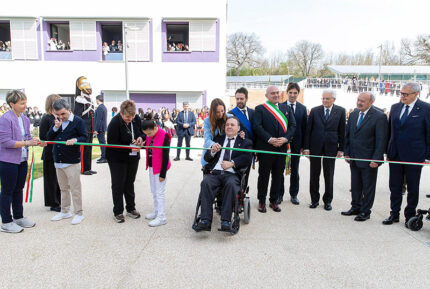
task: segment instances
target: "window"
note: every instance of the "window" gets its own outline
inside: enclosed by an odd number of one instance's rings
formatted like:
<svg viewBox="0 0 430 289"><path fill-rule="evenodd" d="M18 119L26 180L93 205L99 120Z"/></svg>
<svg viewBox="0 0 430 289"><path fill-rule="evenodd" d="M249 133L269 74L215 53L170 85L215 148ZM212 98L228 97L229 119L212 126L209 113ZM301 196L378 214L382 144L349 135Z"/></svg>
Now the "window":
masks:
<svg viewBox="0 0 430 289"><path fill-rule="evenodd" d="M70 45L72 50L97 50L96 31L96 21L70 21Z"/></svg>
<svg viewBox="0 0 430 289"><path fill-rule="evenodd" d="M189 25L188 23L180 24L171 24L167 23L166 25L167 47L166 46L167 51L189 51Z"/></svg>
<svg viewBox="0 0 430 289"><path fill-rule="evenodd" d="M49 28L50 36L48 42L48 50L70 50L70 30L69 23L51 23L49 24Z"/></svg>
<svg viewBox="0 0 430 289"><path fill-rule="evenodd" d="M12 53L13 59L38 59L37 35L36 26L36 20L11 20L10 24L11 30L11 44L13 48Z"/></svg>
<svg viewBox="0 0 430 289"><path fill-rule="evenodd" d="M102 38L102 51L104 60L123 60L123 46L122 23L118 22L117 24L101 24Z"/></svg>
<svg viewBox="0 0 430 289"><path fill-rule="evenodd" d="M10 52L11 50L11 37L10 28L10 24L7 20L7 22L0 22L0 52Z"/></svg>
<svg viewBox="0 0 430 289"><path fill-rule="evenodd" d="M127 59L130 61L150 61L150 38L149 21L137 21L133 22L124 22L124 30L126 34L127 50Z"/></svg>
<svg viewBox="0 0 430 289"><path fill-rule="evenodd" d="M208 51L216 51L217 27L217 20L191 20L184 23L166 23L166 51L170 52L187 51L199 51L203 52Z"/></svg>

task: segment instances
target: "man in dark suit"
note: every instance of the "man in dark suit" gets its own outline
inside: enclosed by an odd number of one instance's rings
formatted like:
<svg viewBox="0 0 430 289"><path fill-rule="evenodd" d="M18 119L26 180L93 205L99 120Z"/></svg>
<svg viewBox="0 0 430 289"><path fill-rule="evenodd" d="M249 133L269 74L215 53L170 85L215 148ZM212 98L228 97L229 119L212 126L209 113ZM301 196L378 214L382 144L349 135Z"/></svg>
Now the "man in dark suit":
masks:
<svg viewBox="0 0 430 289"><path fill-rule="evenodd" d="M252 127L252 122L255 112L256 111L248 107L247 108L248 94L248 90L242 86L241 88L237 89L235 93L236 107L228 112L232 114L238 118L240 122L240 131L243 131L245 134L245 138L249 139L254 140L254 135Z"/></svg>
<svg viewBox="0 0 430 289"><path fill-rule="evenodd" d="M430 163L430 104L422 101L417 98L420 91L420 85L417 83L407 83L402 87L401 92L400 102L392 105L389 118L389 141L387 155L387 160L405 162ZM383 221L383 224L390 225L394 222L399 222L399 216L402 200L402 185L405 178L408 192L407 199L407 205L404 212L406 221L406 227L408 220L416 214L416 209L419 199L419 188L422 166L418 165L406 165L390 163L389 185L391 194L391 212L389 217Z"/></svg>
<svg viewBox="0 0 430 289"><path fill-rule="evenodd" d="M253 127L255 135L255 149L260 150L287 153L287 145L291 140L295 132L296 126L294 115L290 107L284 104L279 103L279 89L275 86L269 86L266 91L267 102L256 107L253 122ZM258 195L259 203L258 212L266 213L266 207L265 203L267 194L270 173L272 177L269 202L272 209L276 212L281 211L277 203L282 181L282 174L285 168L286 155L264 154L258 154L259 166L258 189Z"/></svg>
<svg viewBox="0 0 430 289"><path fill-rule="evenodd" d="M350 165L351 175L351 192L352 200L350 209L341 213L346 216L357 215L354 221L364 221L370 218L371 210L374 202L378 168L382 163L348 160L348 158L383 160L387 144L388 124L386 115L381 111L373 106L375 96L370 92L361 92L357 99L357 109L350 114L346 128L344 152L346 160Z"/></svg>
<svg viewBox="0 0 430 289"><path fill-rule="evenodd" d="M322 95L322 99L323 105L312 108L308 118L304 149L304 155L314 155L334 157L342 157L344 144L346 119L345 108L333 104L337 98L335 92L330 90L325 90ZM325 187L325 192L323 197L324 209L330 211L332 208L331 204L333 197L333 184L335 164L335 159L329 158L323 158L322 163L324 173ZM310 157L310 185L311 203L310 208L316 208L319 204L320 195L319 190L319 182L321 170L321 158Z"/></svg>
<svg viewBox="0 0 430 289"><path fill-rule="evenodd" d="M185 137L186 147L190 147L191 136L194 135L194 127L196 124L196 120L195 116L193 112L189 110L189 103L184 101L183 106L183 111L179 112L178 116L176 120L178 141L177 146L182 148L182 142ZM179 148L177 151L177 155L174 161L180 161L180 154L181 150ZM186 160L192 161L192 158L190 158L190 150L186 150Z"/></svg>
<svg viewBox="0 0 430 289"><path fill-rule="evenodd" d="M225 231L230 231L230 223L232 216L232 211L235 197L240 189L240 178L236 171L250 166L252 161L252 155L248 152L226 150L215 146L215 148L206 152L204 158L208 163L204 168L209 172L204 178L201 184L200 201L201 199L201 219L197 225L198 229L195 231L201 231L203 230L210 231L213 215L212 204L220 188L223 187L222 196L221 219L221 229ZM248 149L252 149L252 141L248 139L242 139L238 134L240 127L240 121L234 116L228 118L225 127L226 135L219 135L214 138L214 141L224 147Z"/></svg>
<svg viewBox="0 0 430 289"><path fill-rule="evenodd" d="M290 144L291 153L295 154L299 154L303 153L304 140L306 132L307 120L307 111L306 106L296 101L300 91L300 86L296 83L289 83L287 89L288 100L284 104L288 105L291 109L294 115L296 123L296 128L295 133ZM290 186L289 191L292 203L299 206L299 201L297 197L299 190L299 168L300 156L291 156L291 163ZM281 188L281 192L277 202L279 205L283 200L284 193L285 189L284 182L282 179Z"/></svg>
<svg viewBox="0 0 430 289"><path fill-rule="evenodd" d="M104 104L103 105L104 99L102 95L97 95L96 100L98 106L95 112L95 127L94 132L96 135L100 144L106 144L105 135L105 134L107 127L107 110ZM101 158L97 160L97 163L107 163L106 156L106 149L105 147L101 147Z"/></svg>

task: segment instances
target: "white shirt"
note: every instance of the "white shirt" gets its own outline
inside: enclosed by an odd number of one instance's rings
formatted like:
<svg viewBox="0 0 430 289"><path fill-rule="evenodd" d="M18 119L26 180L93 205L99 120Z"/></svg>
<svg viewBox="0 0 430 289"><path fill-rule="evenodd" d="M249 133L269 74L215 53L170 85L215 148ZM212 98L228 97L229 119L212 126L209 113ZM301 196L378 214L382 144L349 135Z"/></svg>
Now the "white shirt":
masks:
<svg viewBox="0 0 430 289"><path fill-rule="evenodd" d="M21 131L22 139L24 141L26 140L25 135L26 135L24 126L23 121L21 116L18 117L19 126ZM24 147L22 147L21 162L22 162L26 161L27 157L27 149L24 145Z"/></svg>
<svg viewBox="0 0 430 289"><path fill-rule="evenodd" d="M326 108L324 105L324 116L325 116L327 109L329 110L329 116L331 113L331 111L333 107L333 105L329 107L330 108Z"/></svg>
<svg viewBox="0 0 430 289"><path fill-rule="evenodd" d="M409 107L408 111L408 115L409 115L418 99L417 97L415 100L415 101L408 105ZM400 119L401 118L406 108L406 105L403 105L400 115Z"/></svg>
<svg viewBox="0 0 430 289"><path fill-rule="evenodd" d="M291 104L293 104L293 109L292 107L293 110L293 112L294 114L296 109L297 105L296 107L297 102L291 103L293 102L287 101L287 103L291 108Z"/></svg>
<svg viewBox="0 0 430 289"><path fill-rule="evenodd" d="M223 161L223 160L225 153L225 151L227 150L223 149L221 151L220 157L217 163L214 168L214 170L228 171L229 172L235 173L234 169L232 168L225 170L222 168L221 164ZM234 146L234 144L236 140L237 136L235 136L230 142L230 146L228 147L233 148ZM223 147L227 147L228 139L227 135L222 146ZM230 151L232 155L233 152L234 151ZM214 155L216 155L211 153L213 157Z"/></svg>
<svg viewBox="0 0 430 289"><path fill-rule="evenodd" d="M363 121L367 113L370 109L371 108L367 109L367 110L363 112L363 119ZM357 125L361 117L361 113L362 113L360 110L359 112L359 116L357 120L357 124L356 122Z"/></svg>
<svg viewBox="0 0 430 289"><path fill-rule="evenodd" d="M238 109L242 111L245 115L248 120L249 120L249 117L247 108L245 105L245 108L241 109L238 107Z"/></svg>

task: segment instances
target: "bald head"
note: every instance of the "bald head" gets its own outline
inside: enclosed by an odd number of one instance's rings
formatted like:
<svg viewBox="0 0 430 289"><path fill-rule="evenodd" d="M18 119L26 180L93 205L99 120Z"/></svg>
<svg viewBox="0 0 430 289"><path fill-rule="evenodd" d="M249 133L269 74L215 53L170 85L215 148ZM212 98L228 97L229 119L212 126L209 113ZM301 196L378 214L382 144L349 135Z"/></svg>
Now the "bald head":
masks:
<svg viewBox="0 0 430 289"><path fill-rule="evenodd" d="M279 101L279 90L277 86L275 86L271 85L273 86L268 86L266 90L266 94L265 95L269 102L270 102L273 104L277 104Z"/></svg>

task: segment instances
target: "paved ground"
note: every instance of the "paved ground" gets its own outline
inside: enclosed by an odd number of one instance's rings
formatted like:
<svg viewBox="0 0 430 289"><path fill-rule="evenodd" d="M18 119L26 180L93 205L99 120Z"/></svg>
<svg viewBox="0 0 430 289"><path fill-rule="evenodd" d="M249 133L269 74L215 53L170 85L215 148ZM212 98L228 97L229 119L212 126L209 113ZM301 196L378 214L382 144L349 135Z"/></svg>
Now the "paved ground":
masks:
<svg viewBox="0 0 430 289"><path fill-rule="evenodd" d="M252 204L252 219L249 225L243 224L238 235L233 236L213 230L209 233L196 234L191 228L201 177L199 162L175 162L168 176L167 210L168 224L158 228L149 228L145 219L132 220L128 218L124 224L118 224L113 222L109 170L106 164L93 166L99 173L95 176L82 176L85 219L81 225L72 226L69 220L54 223L48 220L54 215L43 207L42 179L36 179L34 203L25 205L25 215L35 220L38 226L16 235L0 234L0 288L267 288L430 288L429 263L430 257L430 222L426 223L420 232L412 232L404 228L403 222L390 226L381 225L389 210L388 168L385 164L380 170L374 211L370 220L364 223L353 222L353 218L341 216L339 212L349 208L349 169L343 161L336 162L334 211L326 212L320 207L314 210L307 208L310 201L308 191L309 161L303 158L300 169L302 181L299 197L302 204L295 206L288 202L281 205L282 213L257 213L256 189L257 173L253 170L250 180ZM145 214L151 211L152 198L148 188L148 176L142 160L136 183L136 208ZM423 173L421 189L423 195L430 192L429 167ZM430 207L430 200L421 197L420 207ZM200 145L202 140L193 140L193 145ZM193 151L192 155L196 160L199 152ZM213 226L219 226L219 219Z"/></svg>

